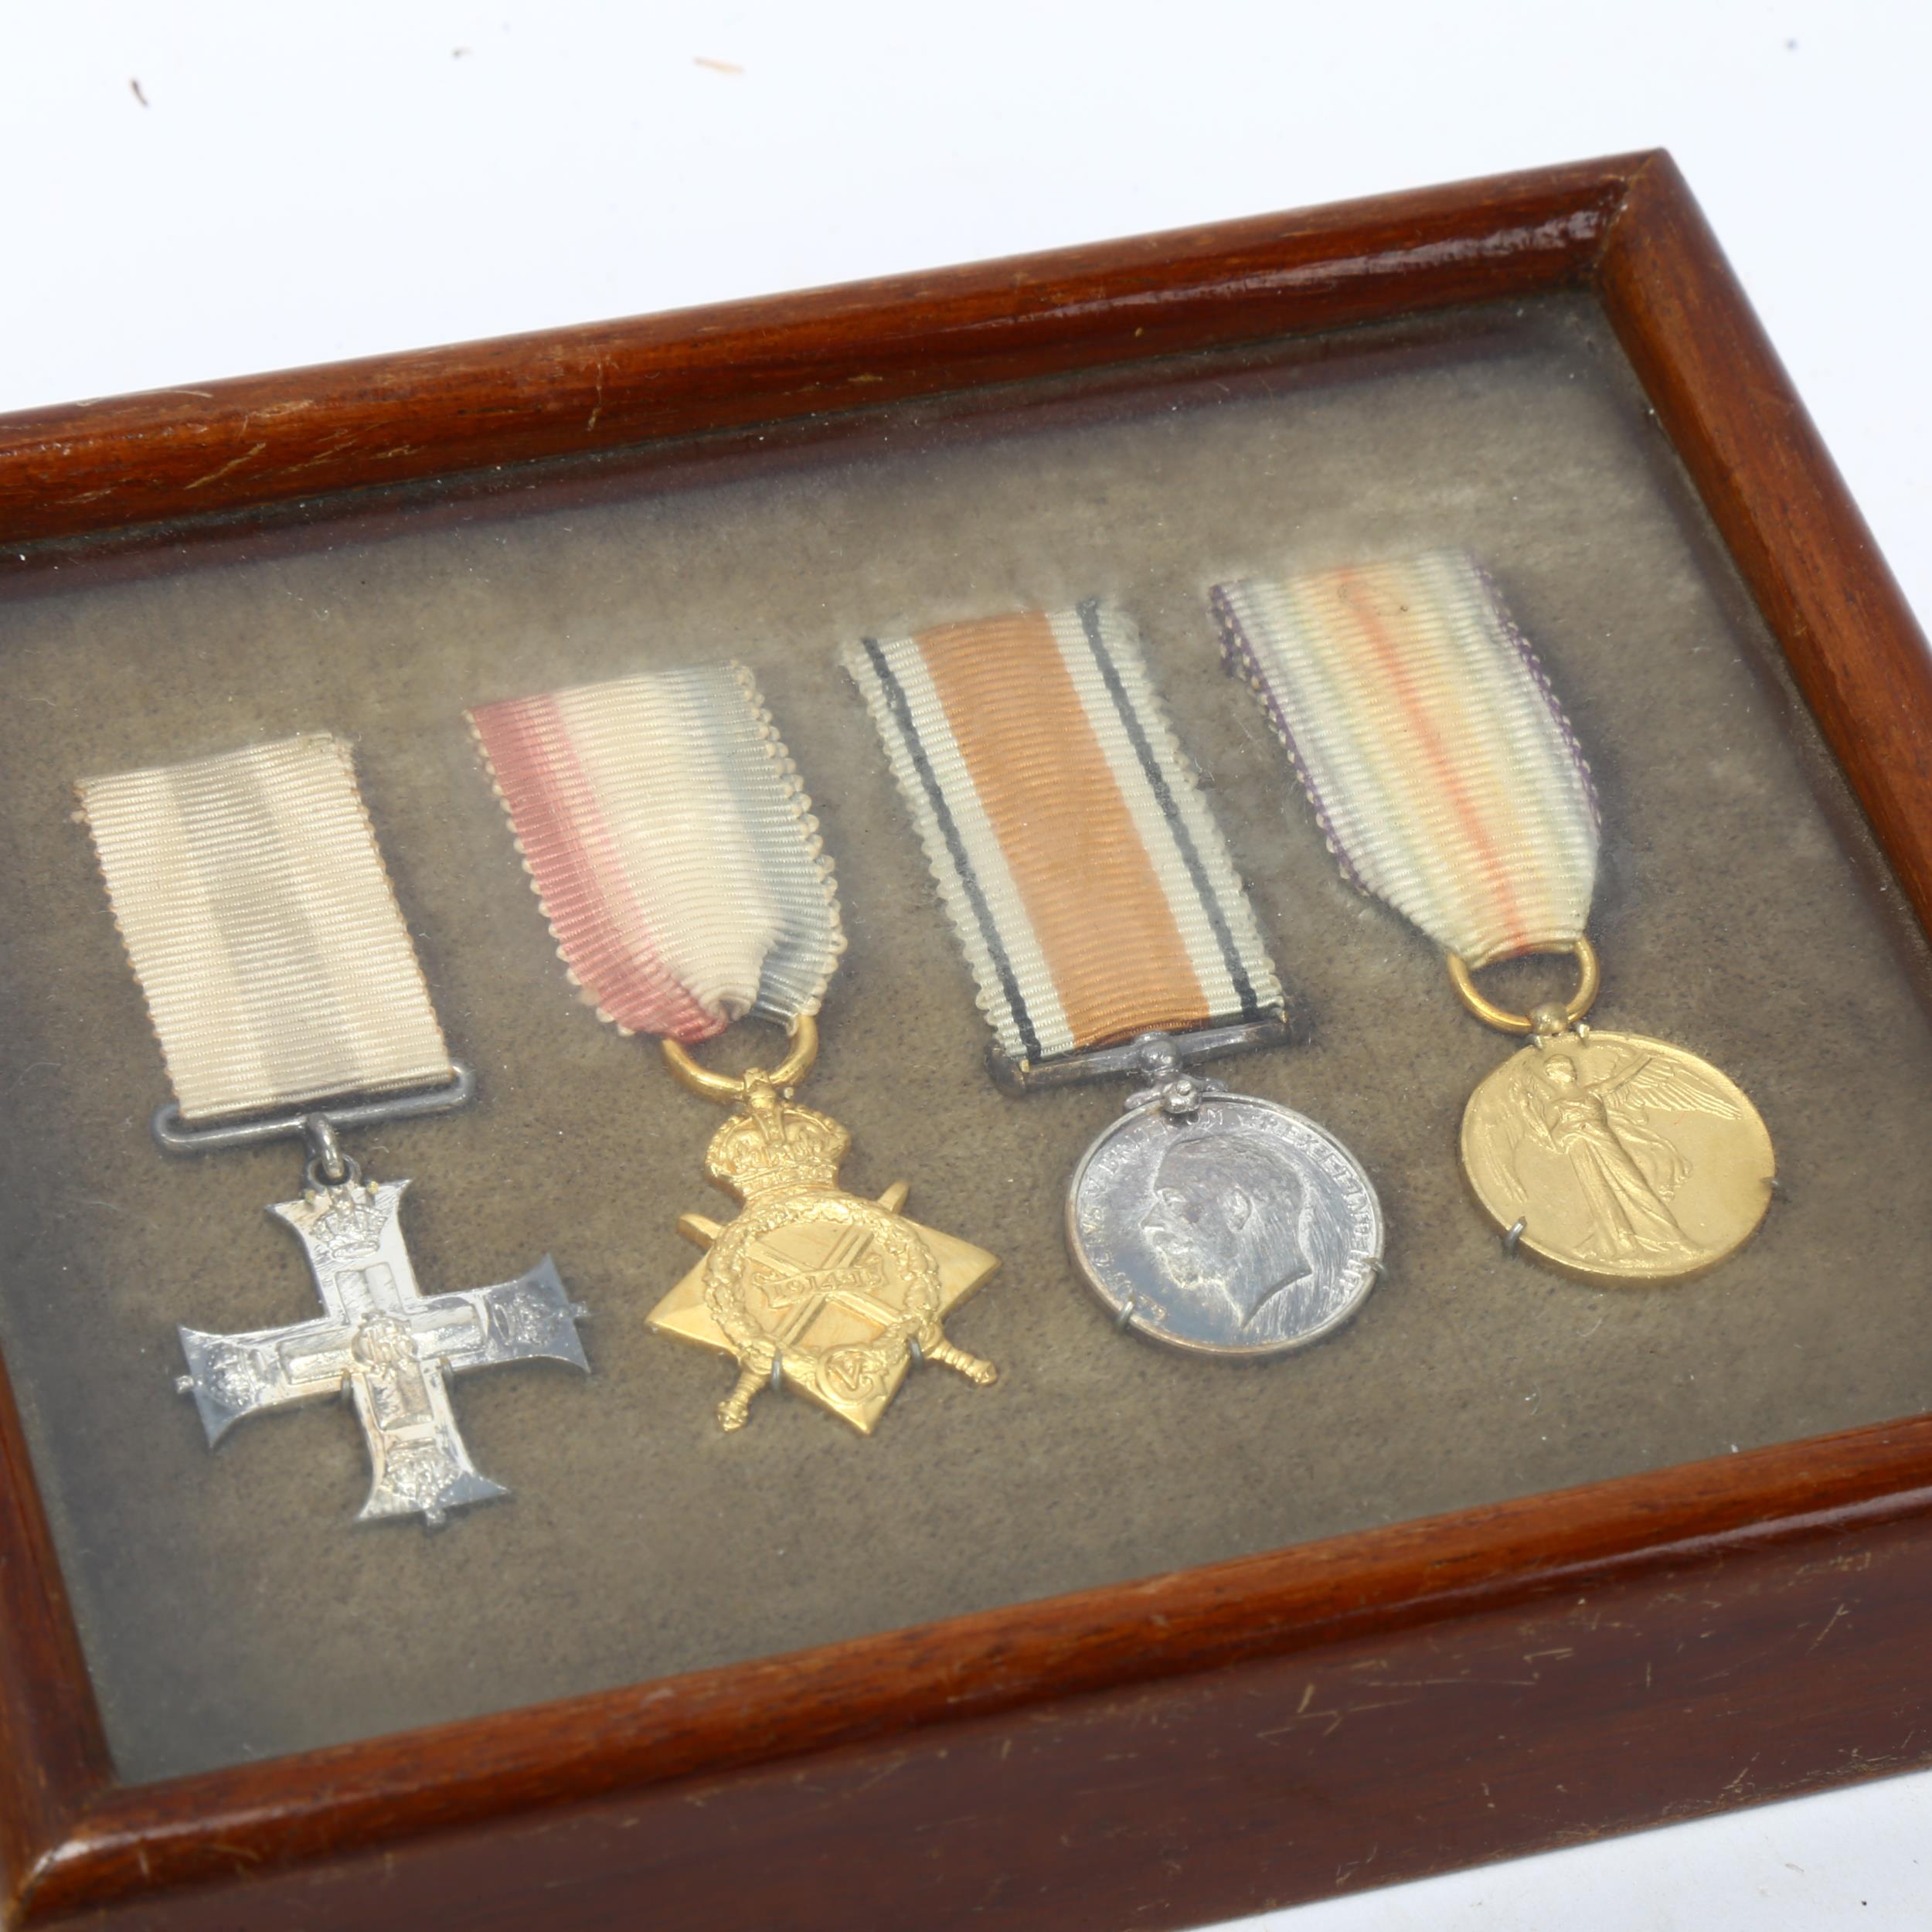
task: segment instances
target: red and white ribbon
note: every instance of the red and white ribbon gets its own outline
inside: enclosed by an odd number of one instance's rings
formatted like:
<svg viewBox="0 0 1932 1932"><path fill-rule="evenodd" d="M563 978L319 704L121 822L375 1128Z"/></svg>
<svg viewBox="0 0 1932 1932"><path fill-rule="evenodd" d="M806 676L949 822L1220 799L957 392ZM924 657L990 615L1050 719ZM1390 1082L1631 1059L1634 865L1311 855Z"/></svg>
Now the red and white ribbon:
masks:
<svg viewBox="0 0 1932 1932"><path fill-rule="evenodd" d="M803 785L747 669L733 663L657 672L475 707L468 716L566 967L600 1015L623 1030L695 1043L749 1014L785 1024L817 1010L844 946L834 879Z"/></svg>

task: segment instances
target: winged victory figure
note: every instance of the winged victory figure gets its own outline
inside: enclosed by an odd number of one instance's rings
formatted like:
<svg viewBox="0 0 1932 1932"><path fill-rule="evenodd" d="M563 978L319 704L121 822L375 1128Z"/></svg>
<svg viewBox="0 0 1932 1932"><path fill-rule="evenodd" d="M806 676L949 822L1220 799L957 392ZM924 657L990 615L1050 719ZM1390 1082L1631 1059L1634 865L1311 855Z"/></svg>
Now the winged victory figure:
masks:
<svg viewBox="0 0 1932 1932"><path fill-rule="evenodd" d="M1590 1073L1567 1040L1519 1057L1509 1074L1509 1090L1488 1132L1494 1168L1527 1195L1517 1168L1518 1155L1529 1145L1562 1157L1574 1180L1586 1226L1574 1246L1580 1258L1611 1264L1651 1257L1693 1257L1709 1250L1682 1227L1671 1205L1690 1173L1690 1163L1654 1117L1695 1113L1734 1120L1738 1109L1720 1090L1672 1057L1641 1047L1614 1047L1599 1034L1587 1049L1592 1063L1604 1070Z"/></svg>

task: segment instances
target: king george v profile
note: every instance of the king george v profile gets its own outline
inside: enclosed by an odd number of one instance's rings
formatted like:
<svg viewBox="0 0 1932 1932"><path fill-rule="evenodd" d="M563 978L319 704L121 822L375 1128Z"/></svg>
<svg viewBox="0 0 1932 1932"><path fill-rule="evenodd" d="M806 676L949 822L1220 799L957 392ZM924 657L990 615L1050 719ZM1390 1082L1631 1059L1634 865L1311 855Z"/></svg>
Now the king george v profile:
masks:
<svg viewBox="0 0 1932 1932"><path fill-rule="evenodd" d="M1141 1226L1159 1265L1169 1318L1204 1338L1266 1341L1321 1315L1319 1304L1341 1289L1340 1270L1318 1224L1314 1178L1289 1151L1260 1137L1226 1133L1181 1138L1165 1155L1155 1176L1153 1202Z"/></svg>

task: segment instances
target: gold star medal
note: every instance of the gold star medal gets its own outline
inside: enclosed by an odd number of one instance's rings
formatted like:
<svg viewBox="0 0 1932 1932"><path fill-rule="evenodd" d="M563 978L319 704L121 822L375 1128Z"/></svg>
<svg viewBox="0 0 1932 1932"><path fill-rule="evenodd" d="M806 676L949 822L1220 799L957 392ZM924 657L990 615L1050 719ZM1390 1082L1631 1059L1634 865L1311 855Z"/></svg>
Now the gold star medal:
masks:
<svg viewBox="0 0 1932 1932"><path fill-rule="evenodd" d="M726 1429L740 1427L760 1388L788 1384L869 1434L911 1368L921 1362L942 1363L982 1385L995 1379L992 1366L954 1347L944 1335L942 1320L998 1266L992 1254L900 1216L909 1186L897 1182L876 1201L850 1194L836 1185L838 1165L851 1142L843 1127L790 1097L816 1053L815 1023L800 1021L786 1064L730 1080L701 1069L673 1040L663 1044L674 1074L692 1090L739 1107L713 1136L705 1160L707 1175L743 1203L741 1213L726 1226L694 1213L680 1216L678 1230L708 1253L651 1314L652 1327L736 1356L741 1372L719 1415Z"/></svg>
<svg viewBox="0 0 1932 1932"><path fill-rule="evenodd" d="M601 1015L626 1032L655 1034L679 1083L733 1110L706 1150L706 1175L742 1205L728 1223L688 1213L677 1224L706 1254L651 1311L652 1328L735 1358L740 1372L717 1414L725 1430L743 1427L760 1392L791 1387L869 1435L913 1368L936 1363L980 1386L995 1379L994 1366L952 1344L944 1321L998 1267L993 1255L903 1217L904 1182L871 1201L837 1184L851 1138L842 1126L794 1098L818 1049L815 1015L845 946L832 873L800 781L747 670L714 664L481 706L471 719L566 966ZM730 1077L705 1070L686 1049L745 1016L784 1026L791 1043L781 1065Z"/></svg>

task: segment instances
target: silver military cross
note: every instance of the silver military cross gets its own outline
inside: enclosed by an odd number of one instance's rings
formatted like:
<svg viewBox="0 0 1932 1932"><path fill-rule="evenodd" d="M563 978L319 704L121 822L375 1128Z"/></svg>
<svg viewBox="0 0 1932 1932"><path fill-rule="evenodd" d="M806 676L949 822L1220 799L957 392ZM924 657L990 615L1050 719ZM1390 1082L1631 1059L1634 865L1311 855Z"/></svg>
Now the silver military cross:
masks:
<svg viewBox="0 0 1932 1932"><path fill-rule="evenodd" d="M408 1182L363 1183L352 1169L344 1182L312 1187L301 1199L270 1209L302 1241L326 1314L288 1327L226 1335L179 1328L189 1373L177 1379L181 1393L193 1394L211 1447L245 1417L349 1391L365 1433L374 1475L359 1521L417 1513L439 1526L451 1509L509 1493L475 1468L455 1423L447 1389L448 1377L503 1363L545 1359L589 1369L576 1325L586 1311L570 1301L549 1256L513 1282L425 1298L419 1291L399 1223L399 1204Z"/></svg>

